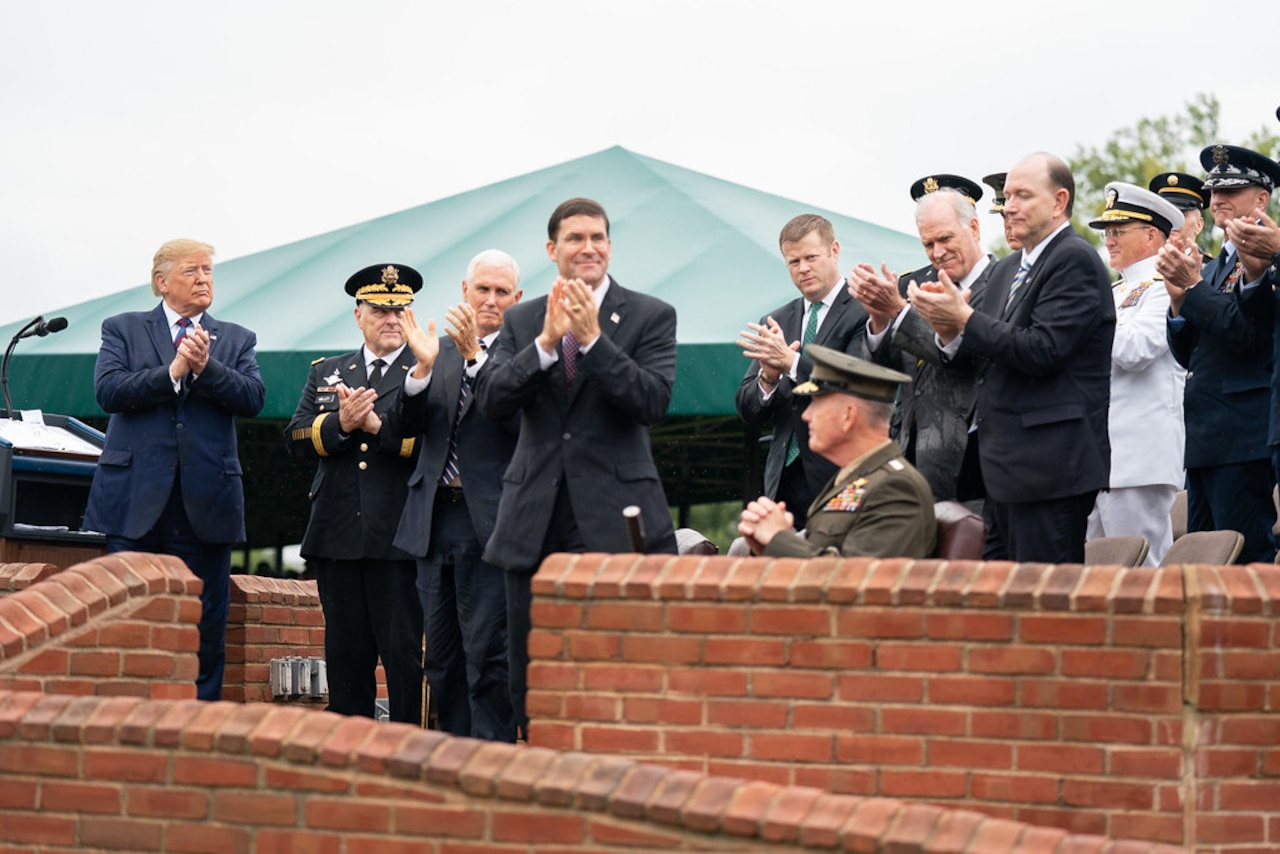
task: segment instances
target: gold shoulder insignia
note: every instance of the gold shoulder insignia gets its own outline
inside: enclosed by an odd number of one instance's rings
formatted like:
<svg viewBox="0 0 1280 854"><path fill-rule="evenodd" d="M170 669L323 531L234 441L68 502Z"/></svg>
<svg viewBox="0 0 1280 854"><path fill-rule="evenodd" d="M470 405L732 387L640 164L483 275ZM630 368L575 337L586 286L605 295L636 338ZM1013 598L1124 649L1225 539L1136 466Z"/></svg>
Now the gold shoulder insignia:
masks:
<svg viewBox="0 0 1280 854"><path fill-rule="evenodd" d="M313 366L324 361L329 357L319 357L309 364Z"/></svg>

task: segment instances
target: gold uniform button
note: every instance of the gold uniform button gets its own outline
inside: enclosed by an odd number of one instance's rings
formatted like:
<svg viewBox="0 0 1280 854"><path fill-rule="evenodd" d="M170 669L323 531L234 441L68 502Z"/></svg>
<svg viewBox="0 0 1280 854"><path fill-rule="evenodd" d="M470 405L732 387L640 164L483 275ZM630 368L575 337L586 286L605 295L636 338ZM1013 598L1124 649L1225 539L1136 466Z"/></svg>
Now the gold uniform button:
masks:
<svg viewBox="0 0 1280 854"><path fill-rule="evenodd" d="M367 443L362 443L360 446L360 451L362 452L366 452L370 449L369 448Z"/></svg>
<svg viewBox="0 0 1280 854"><path fill-rule="evenodd" d="M366 461L360 461L357 467L361 470L365 470L369 467Z"/></svg>

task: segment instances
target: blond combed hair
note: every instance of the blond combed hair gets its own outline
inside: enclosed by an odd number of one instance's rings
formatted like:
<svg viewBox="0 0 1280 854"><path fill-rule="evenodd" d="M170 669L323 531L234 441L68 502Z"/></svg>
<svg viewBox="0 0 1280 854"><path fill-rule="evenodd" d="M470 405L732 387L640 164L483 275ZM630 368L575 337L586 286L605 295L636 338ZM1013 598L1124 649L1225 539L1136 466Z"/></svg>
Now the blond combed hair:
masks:
<svg viewBox="0 0 1280 854"><path fill-rule="evenodd" d="M201 241L185 238L180 238L165 242L156 252L154 256L151 274L151 286L154 296L161 296L157 280L158 276L166 275L173 266L179 259L196 255L204 255L213 256L215 249L210 245Z"/></svg>

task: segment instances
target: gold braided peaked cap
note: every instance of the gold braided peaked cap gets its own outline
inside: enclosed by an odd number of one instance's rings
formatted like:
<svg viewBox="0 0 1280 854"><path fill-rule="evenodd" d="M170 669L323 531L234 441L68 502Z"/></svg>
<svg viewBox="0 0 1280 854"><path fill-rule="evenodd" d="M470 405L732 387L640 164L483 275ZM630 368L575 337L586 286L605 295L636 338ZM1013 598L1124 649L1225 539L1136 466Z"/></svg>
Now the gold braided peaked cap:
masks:
<svg viewBox="0 0 1280 854"><path fill-rule="evenodd" d="M374 264L359 270L348 279L345 285L346 292L357 300L379 307L404 307L412 305L416 293L421 289L423 282L422 275L410 266L399 264Z"/></svg>

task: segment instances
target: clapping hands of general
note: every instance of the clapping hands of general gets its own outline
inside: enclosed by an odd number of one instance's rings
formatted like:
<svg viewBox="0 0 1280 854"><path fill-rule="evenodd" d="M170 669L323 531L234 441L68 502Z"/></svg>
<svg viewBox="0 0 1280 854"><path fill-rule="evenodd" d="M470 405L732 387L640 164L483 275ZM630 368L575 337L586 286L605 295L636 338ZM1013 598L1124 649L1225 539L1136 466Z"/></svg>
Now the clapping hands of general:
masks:
<svg viewBox="0 0 1280 854"><path fill-rule="evenodd" d="M1244 266L1246 281L1252 282L1260 278L1271 264L1273 256L1280 252L1280 227L1261 209L1256 209L1248 216L1227 221L1224 229L1226 237L1235 247Z"/></svg>

